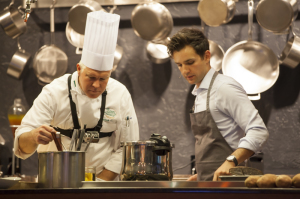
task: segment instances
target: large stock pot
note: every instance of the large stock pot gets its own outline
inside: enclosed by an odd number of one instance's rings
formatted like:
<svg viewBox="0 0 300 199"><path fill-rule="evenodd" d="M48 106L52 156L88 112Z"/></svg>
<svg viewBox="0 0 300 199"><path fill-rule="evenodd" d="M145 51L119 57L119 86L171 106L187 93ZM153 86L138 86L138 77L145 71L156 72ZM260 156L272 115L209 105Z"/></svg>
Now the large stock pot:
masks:
<svg viewBox="0 0 300 199"><path fill-rule="evenodd" d="M171 181L173 177L172 162L172 148L174 148L174 145L170 143L166 136L162 136L158 134L152 134L150 140L146 141L129 141L122 143L123 147L123 159L121 173L121 180L124 181Z"/></svg>
<svg viewBox="0 0 300 199"><path fill-rule="evenodd" d="M85 180L85 152L81 151L60 151L56 152L44 152L38 153L38 182L40 187L47 188L77 188L81 186L81 182Z"/></svg>

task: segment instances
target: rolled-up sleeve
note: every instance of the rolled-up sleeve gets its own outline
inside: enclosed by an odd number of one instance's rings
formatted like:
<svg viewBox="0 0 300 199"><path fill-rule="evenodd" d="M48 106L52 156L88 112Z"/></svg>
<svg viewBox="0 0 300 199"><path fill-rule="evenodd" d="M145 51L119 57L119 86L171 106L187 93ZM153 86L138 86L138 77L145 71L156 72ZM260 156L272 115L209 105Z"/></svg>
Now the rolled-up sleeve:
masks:
<svg viewBox="0 0 300 199"><path fill-rule="evenodd" d="M236 129L233 127L237 125L245 132L245 136L240 139L238 144L238 148L243 148L248 149L256 153L261 149L263 145L266 141L269 136L268 131L262 119L257 110L249 99L246 93L240 84L233 82L231 83L222 84L217 91L219 96L217 100L217 107L219 110L233 119L232 124L233 129Z"/></svg>

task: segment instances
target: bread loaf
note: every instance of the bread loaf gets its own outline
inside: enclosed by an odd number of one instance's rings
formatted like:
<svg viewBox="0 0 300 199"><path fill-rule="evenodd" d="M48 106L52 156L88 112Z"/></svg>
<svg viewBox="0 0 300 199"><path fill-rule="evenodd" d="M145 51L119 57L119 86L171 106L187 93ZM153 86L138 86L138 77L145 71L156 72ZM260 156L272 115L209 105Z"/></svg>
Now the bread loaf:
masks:
<svg viewBox="0 0 300 199"><path fill-rule="evenodd" d="M276 187L276 180L277 176L273 174L266 174L264 175L257 180L257 186L260 188L272 188Z"/></svg>
<svg viewBox="0 0 300 199"><path fill-rule="evenodd" d="M257 175L251 175L253 176L249 176L245 181L245 186L250 188L253 187L257 187L257 180L261 177Z"/></svg>
<svg viewBox="0 0 300 199"><path fill-rule="evenodd" d="M291 177L290 177L287 175L279 175L276 179L276 186L280 188L290 188L292 184L292 180Z"/></svg>

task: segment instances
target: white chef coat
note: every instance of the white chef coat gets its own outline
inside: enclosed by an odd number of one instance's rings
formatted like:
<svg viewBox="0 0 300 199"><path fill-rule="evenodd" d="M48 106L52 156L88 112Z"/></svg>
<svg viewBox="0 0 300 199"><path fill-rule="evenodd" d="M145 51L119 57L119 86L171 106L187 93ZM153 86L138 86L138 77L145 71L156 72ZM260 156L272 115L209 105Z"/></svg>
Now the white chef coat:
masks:
<svg viewBox="0 0 300 199"><path fill-rule="evenodd" d="M257 110L249 99L243 87L236 81L232 78L218 73L210 93L210 101L209 108L213 118L220 132L234 151L238 148L243 148L248 149L254 152L259 152L266 141L269 135L268 131L264 123ZM206 110L207 92L215 70L211 68L202 81L199 87L195 86L192 92L192 94L196 96L195 103L195 113Z"/></svg>
<svg viewBox="0 0 300 199"><path fill-rule="evenodd" d="M111 137L100 138L99 143L91 143L86 154L86 167L95 166L97 174L101 172L104 168L116 173L120 173L122 160L122 148L119 143L122 141L128 141L139 140L139 130L137 118L130 94L124 85L110 77L106 89L107 90L106 103L103 124L101 132L110 132L115 131ZM33 105L23 119L20 127L16 130L14 146L15 154L24 160L33 154L24 154L19 148L18 141L19 136L23 133L28 132L44 124L63 129L72 129L74 125L72 119L69 99L68 80L69 73L57 79L44 87L42 91L34 101ZM85 123L89 129L96 126L100 118L100 112L102 96L93 99L86 96L78 84L78 75L77 71L73 73L71 81L71 94L76 107L79 123L83 129ZM57 151L54 141L46 145L39 145L36 152L51 151ZM70 143L70 138L62 135L62 142L68 150ZM85 149L86 144L83 142L81 150ZM124 119L129 115L129 120Z"/></svg>

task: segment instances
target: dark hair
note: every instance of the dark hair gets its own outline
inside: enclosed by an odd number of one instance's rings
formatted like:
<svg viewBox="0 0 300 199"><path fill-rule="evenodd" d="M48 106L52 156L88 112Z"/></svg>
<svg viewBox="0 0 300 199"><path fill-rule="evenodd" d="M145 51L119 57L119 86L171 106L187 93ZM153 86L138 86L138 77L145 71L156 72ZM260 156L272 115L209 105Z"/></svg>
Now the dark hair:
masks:
<svg viewBox="0 0 300 199"><path fill-rule="evenodd" d="M198 29L194 28L184 28L180 30L174 35L173 35L167 45L168 51L168 53L172 58L174 51L179 51L183 49L187 45L191 46L202 59L204 58L204 54L206 50L209 50L209 44L208 40L203 33L203 32Z"/></svg>

